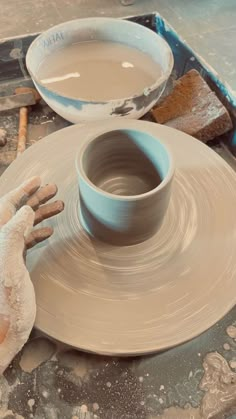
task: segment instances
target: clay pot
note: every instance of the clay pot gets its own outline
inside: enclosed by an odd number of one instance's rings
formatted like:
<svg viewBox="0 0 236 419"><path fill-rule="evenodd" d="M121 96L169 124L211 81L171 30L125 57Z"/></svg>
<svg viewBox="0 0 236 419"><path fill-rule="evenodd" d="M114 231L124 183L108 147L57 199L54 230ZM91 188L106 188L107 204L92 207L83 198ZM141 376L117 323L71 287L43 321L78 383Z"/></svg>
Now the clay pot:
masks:
<svg viewBox="0 0 236 419"><path fill-rule="evenodd" d="M153 235L161 225L169 203L172 179L174 175L174 166L172 156L166 146L158 139L145 132L128 129L122 129L102 133L96 137L91 137L82 148L77 159L77 165L80 199L80 219L83 226L92 236L115 245L132 245L145 241Z"/></svg>

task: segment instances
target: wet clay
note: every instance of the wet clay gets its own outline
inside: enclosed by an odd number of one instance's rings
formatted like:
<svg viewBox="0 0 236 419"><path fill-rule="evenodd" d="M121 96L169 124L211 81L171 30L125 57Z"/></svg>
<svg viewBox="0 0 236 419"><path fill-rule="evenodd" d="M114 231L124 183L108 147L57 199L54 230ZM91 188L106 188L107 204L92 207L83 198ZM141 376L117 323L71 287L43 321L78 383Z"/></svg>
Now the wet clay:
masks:
<svg viewBox="0 0 236 419"><path fill-rule="evenodd" d="M126 98L143 93L144 89L153 85L162 74L162 68L151 57L143 52L125 45L112 42L92 41L88 42L76 43L54 52L43 60L38 69L38 77L43 85L62 95L78 99L104 101L113 99Z"/></svg>
<svg viewBox="0 0 236 419"><path fill-rule="evenodd" d="M153 236L161 225L169 203L171 185L174 174L174 167L167 149L156 138L131 130L114 130L110 132L106 132L86 143L86 147L82 150L76 166L79 178L80 198L80 220L86 231L90 232L95 238L113 245L134 245L144 241ZM94 206L95 201L99 204Z"/></svg>
<svg viewBox="0 0 236 419"><path fill-rule="evenodd" d="M99 137L90 144L83 157L83 161L84 169L89 180L96 186L104 191L115 195L126 196L132 196L144 194L156 188L162 181L161 175L151 160L128 134L116 131Z"/></svg>
<svg viewBox="0 0 236 419"><path fill-rule="evenodd" d="M163 414L156 417L150 417L150 419L158 419L156 418L166 419L226 419L231 415L236 413L236 373L232 372L226 360L219 353L215 352L206 355L203 362L204 374L200 384L200 389L205 392L199 408L186 408L172 407L165 410Z"/></svg>
<svg viewBox="0 0 236 419"><path fill-rule="evenodd" d="M59 198L65 201L65 211L54 219L43 223L54 227L54 234L48 241L27 254L27 265L35 288L37 305L36 327L56 338L75 347L99 353L126 355L148 353L170 347L192 338L207 329L225 315L235 303L236 289L235 275L236 265L235 255L236 239L234 232L236 228L235 208L236 204L236 174L214 151L188 135L164 126L141 121L116 119L80 126L75 125L52 134L27 151L11 165L0 179L0 195L4 194L28 177L40 173L44 183L52 181L58 185ZM176 169L172 187L170 203L161 227L152 238L134 246L112 246L91 238L81 227L79 216L78 180L75 165L76 156L90 136L96 136L106 129L138 129L157 137L170 149L174 157ZM208 371L214 371L212 365Z"/></svg>
<svg viewBox="0 0 236 419"><path fill-rule="evenodd" d="M233 369L236 369L236 360L234 359L235 360L231 360L229 364L231 365L229 366Z"/></svg>
<svg viewBox="0 0 236 419"><path fill-rule="evenodd" d="M229 351L231 348L229 344L228 343L224 343L223 348L225 349L223 350Z"/></svg>
<svg viewBox="0 0 236 419"><path fill-rule="evenodd" d="M4 419L27 419L21 415L20 415L16 413L11 410L9 410L5 412L4 414L5 415L0 418Z"/></svg>
<svg viewBox="0 0 236 419"><path fill-rule="evenodd" d="M89 376L90 372L93 372L98 369L105 366L105 362L103 357L97 357L83 353L81 353L75 350L69 350L58 353L58 359L61 364L65 367L73 371L74 375L82 380L87 381Z"/></svg>
<svg viewBox="0 0 236 419"><path fill-rule="evenodd" d="M51 358L56 349L55 344L47 339L42 338L38 338L28 342L25 346L22 353L20 363L21 369L25 372L30 372L44 362Z"/></svg>
<svg viewBox="0 0 236 419"><path fill-rule="evenodd" d="M200 411L199 409L191 408L186 408L173 407L166 409L162 415L155 416L151 416L147 419L204 419L200 415Z"/></svg>
<svg viewBox="0 0 236 419"><path fill-rule="evenodd" d="M229 337L233 338L231 339L236 339L236 327L232 325L231 325L229 326L228 326L226 331Z"/></svg>
<svg viewBox="0 0 236 419"><path fill-rule="evenodd" d="M203 365L205 373L200 385L200 388L206 392L201 403L201 413L203 418L208 419L212 418L217 419L223 419L228 417L236 412L236 373L232 372L226 360L218 352L206 354Z"/></svg>

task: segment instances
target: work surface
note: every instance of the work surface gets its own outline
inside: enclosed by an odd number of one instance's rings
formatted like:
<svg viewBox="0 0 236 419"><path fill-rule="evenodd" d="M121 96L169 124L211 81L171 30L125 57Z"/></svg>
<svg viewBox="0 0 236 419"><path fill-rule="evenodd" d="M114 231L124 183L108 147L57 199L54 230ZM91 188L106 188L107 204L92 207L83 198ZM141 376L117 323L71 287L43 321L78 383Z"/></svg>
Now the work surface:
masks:
<svg viewBox="0 0 236 419"><path fill-rule="evenodd" d="M236 392L235 388L236 374L230 372L224 359L231 363L232 371L236 371L236 353L235 330L231 328L226 332L227 327L236 323L236 307L223 320L201 336L188 343L166 352L156 355L133 359L115 359L98 357L81 353L34 334L22 353L18 355L4 377L0 377L0 417L11 419L31 418L42 419L118 419L197 418L199 414L198 406L203 404L202 400L205 392L198 387L204 375L203 360L209 361L206 354L217 352L215 356L211 355L211 374L208 379L221 386L223 396L234 393L233 397L228 397L231 406L235 406L232 410L222 405L224 410L232 412L224 415L222 410L216 418L236 418ZM231 47L235 37L236 25L236 6L234 0L229 0L224 3L220 0L203 1L137 0L134 6L122 7L119 0L84 1L80 0L42 0L38 3L31 0L24 1L24 8L21 0L0 0L3 12L1 19L0 38L35 32L45 29L52 25L69 19L94 15L134 15L155 10L161 13L190 44L194 48L236 89L236 58L235 49ZM42 118L41 122L52 121L43 125L46 131L36 132L34 126L30 126L32 143L39 135L44 135L61 126L62 122L47 109L47 114ZM218 383L224 369L228 384ZM214 388L209 384L212 394ZM182 410L184 406L189 410Z"/></svg>
<svg viewBox="0 0 236 419"><path fill-rule="evenodd" d="M38 1L32 0L1 0L0 39L30 33L40 32L58 23L80 17L101 16L132 16L149 13L155 11L159 12L194 49L203 56L228 83L236 91L236 54L234 44L236 33L236 5L235 0L159 0L135 0L134 5L125 7L121 5L121 0L42 0Z"/></svg>

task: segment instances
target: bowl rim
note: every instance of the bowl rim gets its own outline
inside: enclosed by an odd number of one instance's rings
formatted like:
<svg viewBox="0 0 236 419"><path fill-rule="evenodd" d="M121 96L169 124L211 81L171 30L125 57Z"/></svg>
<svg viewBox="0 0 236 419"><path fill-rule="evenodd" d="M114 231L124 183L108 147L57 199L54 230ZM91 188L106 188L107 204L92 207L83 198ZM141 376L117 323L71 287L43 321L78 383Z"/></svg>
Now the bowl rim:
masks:
<svg viewBox="0 0 236 419"><path fill-rule="evenodd" d="M161 140L150 133L143 130L125 127L125 123L123 128L107 130L102 130L97 133L86 138L85 142L78 152L76 153L75 162L76 171L78 176L82 178L87 185L97 193L113 200L114 201L128 202L144 200L158 193L162 190L166 188L167 185L171 183L174 177L175 172L175 168L174 159L170 147L163 143ZM166 153L168 157L169 162L169 166L168 170L166 174L159 184L154 188L144 193L136 195L116 195L112 193L105 191L99 187L94 184L88 177L84 169L82 160L85 152L90 144L98 139L104 134L111 134L118 131L132 132L146 135L157 141L162 146Z"/></svg>
<svg viewBox="0 0 236 419"><path fill-rule="evenodd" d="M77 103L82 102L92 104L102 104L116 102L114 103L125 101L131 101L136 98L144 96L148 97L150 93L160 86L169 79L174 66L174 60L173 53L168 43L162 36L148 28L138 23L130 21L125 18L101 17L88 17L86 18L82 18L74 19L69 21L63 22L48 29L36 37L30 45L27 51L26 56L26 66L29 73L33 81L41 88L55 95L65 99L68 99ZM45 35L55 31L55 29L59 29L67 25L71 25L76 22L79 24L79 22L84 21L90 22L99 20L101 22L115 22L119 21L128 26L137 26L141 27L143 31L153 35L153 37L158 37L160 41L163 45L167 52L168 60L168 67L165 73L160 76L153 84L143 89L143 91L132 96L109 99L110 100L90 100L83 98L76 98L69 95L64 95L60 93L55 89L45 86L38 77L31 69L31 66L29 62L30 55L39 42Z"/></svg>

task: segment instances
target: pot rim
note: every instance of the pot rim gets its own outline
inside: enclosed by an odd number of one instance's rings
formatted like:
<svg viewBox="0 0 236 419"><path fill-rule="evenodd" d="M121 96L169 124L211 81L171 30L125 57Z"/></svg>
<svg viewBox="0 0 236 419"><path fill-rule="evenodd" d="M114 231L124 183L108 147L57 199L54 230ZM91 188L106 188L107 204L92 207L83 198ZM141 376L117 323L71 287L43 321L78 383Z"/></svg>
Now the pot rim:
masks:
<svg viewBox="0 0 236 419"><path fill-rule="evenodd" d="M77 153L76 155L75 164L77 173L86 183L90 188L94 190L99 194L111 199L124 202L129 202L146 199L154 195L164 189L172 180L174 176L175 170L174 160L171 152L169 147L160 140L151 134L142 130L129 128L122 128L114 129L107 131L102 130L94 136L90 136L85 142L85 143ZM140 133L148 136L159 142L168 155L169 167L167 173L162 180L159 185L149 191L142 194L134 195L116 195L105 191L94 184L88 177L84 170L82 160L85 152L90 144L98 138L104 134L113 133L111 132L124 131L128 132L130 131Z"/></svg>

